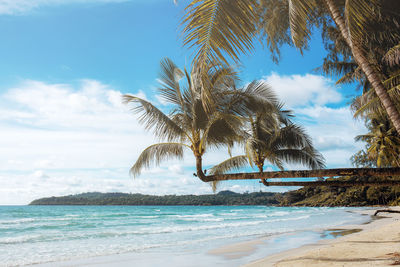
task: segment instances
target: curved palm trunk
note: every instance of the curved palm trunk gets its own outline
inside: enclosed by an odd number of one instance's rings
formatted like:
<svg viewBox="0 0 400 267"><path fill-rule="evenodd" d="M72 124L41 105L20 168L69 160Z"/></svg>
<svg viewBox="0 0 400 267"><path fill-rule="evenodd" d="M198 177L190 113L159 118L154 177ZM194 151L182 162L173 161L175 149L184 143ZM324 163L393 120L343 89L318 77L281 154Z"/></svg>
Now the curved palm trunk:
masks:
<svg viewBox="0 0 400 267"><path fill-rule="evenodd" d="M335 22L339 29L342 35L352 50L353 58L361 68L377 94L385 109L397 132L400 134L400 113L396 108L386 89L383 85L381 81L379 73L374 67L368 60L365 54L362 50L357 43L353 43L350 38L348 30L346 29L345 22L334 0L325 0L326 3L330 11L332 18Z"/></svg>
<svg viewBox="0 0 400 267"><path fill-rule="evenodd" d="M197 177L204 182L208 182L207 177L204 173L202 167L202 157L200 156L195 156L196 158L196 165Z"/></svg>

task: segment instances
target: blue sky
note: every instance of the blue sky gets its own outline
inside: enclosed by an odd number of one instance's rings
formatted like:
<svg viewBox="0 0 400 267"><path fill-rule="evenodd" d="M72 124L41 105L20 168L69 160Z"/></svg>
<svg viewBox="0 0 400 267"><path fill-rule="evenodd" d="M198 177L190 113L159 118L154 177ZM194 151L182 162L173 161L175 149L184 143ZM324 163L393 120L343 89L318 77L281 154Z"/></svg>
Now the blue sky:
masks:
<svg viewBox="0 0 400 267"><path fill-rule="evenodd" d="M183 161L171 161L147 171L134 181L127 172L142 149L154 142L154 138L137 124L136 119L120 101L121 94L128 93L136 94L153 102L162 109L169 109L157 98L156 87L160 60L164 57L169 57L181 67L189 66L193 50L182 47L180 20L187 1L180 1L176 7L171 0L1 0L0 5L0 98L0 147L0 204L25 204L37 197L69 194L90 191L112 191L160 194L211 193L211 187L198 181L192 176L194 162L189 153ZM349 157L363 144L355 144L353 138L364 131L362 124L353 120L347 106L350 96L356 93L351 85L341 88L334 86L334 80L312 71L320 65L325 52L318 35L312 40L310 50L301 55L295 48L283 47L280 65L272 63L269 53L259 43L251 54L242 56L241 75L243 83L256 79L262 79L271 84L281 98L297 115L297 121L304 125L327 160L328 167L350 167ZM221 185L221 190L230 189L238 192L260 190L259 183L255 182L229 182ZM227 156L223 150L206 154L205 164L210 166Z"/></svg>

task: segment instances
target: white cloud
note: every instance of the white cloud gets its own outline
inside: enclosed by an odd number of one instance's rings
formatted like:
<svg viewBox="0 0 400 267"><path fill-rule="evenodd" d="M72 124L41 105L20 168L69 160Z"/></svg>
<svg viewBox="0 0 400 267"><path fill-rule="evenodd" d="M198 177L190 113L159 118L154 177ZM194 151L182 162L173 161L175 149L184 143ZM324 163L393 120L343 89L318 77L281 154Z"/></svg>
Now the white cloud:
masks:
<svg viewBox="0 0 400 267"><path fill-rule="evenodd" d="M151 133L146 132L126 105L121 104L121 93L107 85L95 80L82 80L75 85L67 84L51 84L39 81L28 80L0 95L0 146L2 150L0 156L0 204L24 204L38 197L71 194L89 191L113 191L157 194L212 193L209 185L202 183L192 175L192 170L185 172L185 168L191 168L194 164L192 155L188 154L183 161L171 160L143 172L141 176L135 179L129 176L129 169L144 148L156 142ZM143 91L139 91L136 95L143 98L147 98Z"/></svg>
<svg viewBox="0 0 400 267"><path fill-rule="evenodd" d="M363 143L355 143L354 137L366 131L362 122L354 120L348 106L344 103L345 99L340 92L340 88L336 87L330 79L319 75L305 74L307 75L280 75L273 73L263 78L271 86L288 108L293 109L295 116L295 121L304 127L311 136L316 147L324 155L328 167L350 167L351 165L349 158L362 147Z"/></svg>
<svg viewBox="0 0 400 267"><path fill-rule="evenodd" d="M170 166L169 165L168 170L171 172L175 174L183 174L184 172L183 166L179 164L174 164Z"/></svg>
<svg viewBox="0 0 400 267"><path fill-rule="evenodd" d="M142 130L127 106L121 104L121 93L93 80L82 80L77 88L66 84L51 84L35 81L26 81L16 88L10 89L0 100L4 104L0 109L0 124L2 128L0 144L3 152L0 156L0 170L9 169L8 161L21 163L19 169L26 170L45 167L50 169L69 168L90 168L124 166L128 166L133 159L145 146L150 144L154 141L152 136Z"/></svg>
<svg viewBox="0 0 400 267"><path fill-rule="evenodd" d="M290 108L299 107L303 107L312 105L324 105L330 103L337 103L342 100L342 96L332 84L331 80L319 75L308 74L304 75L292 75L288 76L284 75L278 75L277 73L273 73L263 78L267 83L272 86L272 87L278 95L281 100Z"/></svg>
<svg viewBox="0 0 400 267"><path fill-rule="evenodd" d="M338 108L331 108L324 106L317 106L313 107L295 109L296 114L311 136L312 136L315 146L322 152L326 159L328 166L333 167L351 167L350 160L351 155L360 150L363 145L362 143L357 143L353 140L355 136L367 132L362 122L354 120L350 110L347 106Z"/></svg>
<svg viewBox="0 0 400 267"><path fill-rule="evenodd" d="M9 15L18 14L22 14L28 12L41 6L52 6L56 5L77 4L81 4L104 3L117 3L131 1L129 0L0 0L0 14L5 14Z"/></svg>

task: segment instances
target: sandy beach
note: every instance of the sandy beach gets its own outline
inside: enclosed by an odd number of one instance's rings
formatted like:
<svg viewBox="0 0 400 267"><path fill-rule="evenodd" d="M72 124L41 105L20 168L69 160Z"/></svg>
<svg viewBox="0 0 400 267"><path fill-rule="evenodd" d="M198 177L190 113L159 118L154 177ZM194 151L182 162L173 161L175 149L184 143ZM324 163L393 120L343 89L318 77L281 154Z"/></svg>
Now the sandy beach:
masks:
<svg viewBox="0 0 400 267"><path fill-rule="evenodd" d="M250 263L243 266L244 267L277 266L275 267L291 266L377 266L400 265L400 214L386 213L380 213L376 218L369 223L361 225L349 225L339 228L343 230L361 229L361 231L331 240L322 240L315 244L302 246L302 247L282 252ZM361 212L373 215L373 210ZM400 207L392 207L391 209L400 210Z"/></svg>

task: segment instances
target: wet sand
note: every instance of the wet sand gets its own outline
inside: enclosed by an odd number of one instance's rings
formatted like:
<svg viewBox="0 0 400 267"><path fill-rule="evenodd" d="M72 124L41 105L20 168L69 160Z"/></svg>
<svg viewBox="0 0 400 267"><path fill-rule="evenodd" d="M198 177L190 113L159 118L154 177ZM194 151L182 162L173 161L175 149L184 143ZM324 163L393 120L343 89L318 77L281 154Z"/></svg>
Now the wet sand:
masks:
<svg viewBox="0 0 400 267"><path fill-rule="evenodd" d="M340 232L344 236L331 240L322 240L317 243L286 251L246 264L244 267L265 267L269 266L284 267L289 267L294 266L298 267L315 266L377 266L400 265L400 214L392 213L381 213L376 217L371 217L374 219L370 223L358 225L348 225L334 230ZM361 212L373 215L374 210L370 210ZM391 209L400 210L400 207L391 207Z"/></svg>

